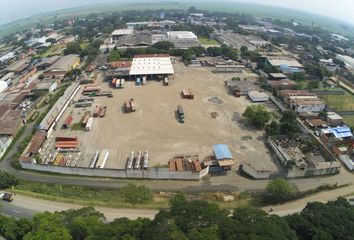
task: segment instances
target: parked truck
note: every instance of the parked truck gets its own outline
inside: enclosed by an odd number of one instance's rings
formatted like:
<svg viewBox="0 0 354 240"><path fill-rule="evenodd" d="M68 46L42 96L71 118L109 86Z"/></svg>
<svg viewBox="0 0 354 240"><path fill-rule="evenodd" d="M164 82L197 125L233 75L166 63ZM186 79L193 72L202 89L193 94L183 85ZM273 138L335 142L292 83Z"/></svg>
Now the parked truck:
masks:
<svg viewBox="0 0 354 240"><path fill-rule="evenodd" d="M92 130L93 122L93 118L91 117L90 116L87 122L85 127L85 131L91 131Z"/></svg>
<svg viewBox="0 0 354 240"><path fill-rule="evenodd" d="M95 167L97 168L101 168L101 169L105 167L107 161L109 156L109 151L107 149L103 149L100 154Z"/></svg>
<svg viewBox="0 0 354 240"><path fill-rule="evenodd" d="M185 121L185 117L184 112L182 106L183 105L178 105L177 108L178 116L181 123L184 123Z"/></svg>
<svg viewBox="0 0 354 240"><path fill-rule="evenodd" d="M148 151L145 151L143 157L143 168L146 170L148 167L149 156Z"/></svg>

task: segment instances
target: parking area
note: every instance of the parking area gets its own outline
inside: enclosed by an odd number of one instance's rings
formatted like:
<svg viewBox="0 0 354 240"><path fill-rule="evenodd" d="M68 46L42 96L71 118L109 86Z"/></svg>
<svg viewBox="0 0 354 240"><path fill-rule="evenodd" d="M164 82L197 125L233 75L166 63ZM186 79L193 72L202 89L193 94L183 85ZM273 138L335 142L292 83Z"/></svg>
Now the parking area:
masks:
<svg viewBox="0 0 354 240"><path fill-rule="evenodd" d="M124 89L112 89L107 82L103 81L103 73L99 71L96 83L101 85L102 91L112 91L113 97L95 97L92 107L80 108L74 108L72 103L61 118L53 135L52 140L56 137L77 137L79 141L80 156L77 162L76 166L88 167L96 151L109 150L109 157L105 168L125 169L127 159L132 151L149 151L150 157L149 167L158 166L166 166L169 160L176 154L193 153L199 154L200 160L211 154L213 144L223 143L228 145L234 156L236 164L248 162L256 162L267 169L275 170L276 166L272 162L270 154L263 141L263 131L257 131L246 127L240 122L242 113L251 102L244 97L237 98L229 94L223 81L239 76L243 80L243 73L212 73L212 68L204 67L187 67L178 62L174 64L175 74L171 79L168 86L163 86L162 82L152 81L143 86L135 86L134 82L126 82ZM86 111L92 112L97 105L107 106L106 116L102 118L94 118L92 131L62 129L60 128L69 115L73 116L74 125L79 122ZM134 98L137 110L131 113L125 113L123 107L124 101ZM179 104L183 107L185 118L185 123L180 123L176 112ZM189 89L195 97L193 100L187 99L182 99L181 94L182 89ZM74 100L82 98L80 90Z"/></svg>

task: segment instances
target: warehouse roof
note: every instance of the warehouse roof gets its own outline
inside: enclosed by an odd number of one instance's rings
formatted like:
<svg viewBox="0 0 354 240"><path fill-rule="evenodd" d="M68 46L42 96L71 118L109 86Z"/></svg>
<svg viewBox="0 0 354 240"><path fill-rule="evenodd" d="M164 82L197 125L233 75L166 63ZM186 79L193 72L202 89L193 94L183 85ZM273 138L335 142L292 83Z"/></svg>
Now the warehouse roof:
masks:
<svg viewBox="0 0 354 240"><path fill-rule="evenodd" d="M138 56L133 59L132 64L130 71L130 75L138 75L159 74L174 74L174 70L169 56L161 56L157 55L156 57L142 57Z"/></svg>
<svg viewBox="0 0 354 240"><path fill-rule="evenodd" d="M46 70L49 71L61 71L65 72L70 70L74 64L80 60L80 59L79 55L75 54L71 54L62 57L58 60L51 66Z"/></svg>
<svg viewBox="0 0 354 240"><path fill-rule="evenodd" d="M276 67L280 67L282 65L286 65L290 67L304 68L302 67L304 66L297 61L298 60L287 58L267 58L271 65Z"/></svg>
<svg viewBox="0 0 354 240"><path fill-rule="evenodd" d="M125 35L132 34L134 31L134 29L116 29L118 30L114 30L112 34L113 35Z"/></svg>
<svg viewBox="0 0 354 240"><path fill-rule="evenodd" d="M326 133L331 133L337 138L341 138L352 137L353 135L350 129L350 128L345 125L342 126L333 128L324 129L323 132Z"/></svg>
<svg viewBox="0 0 354 240"><path fill-rule="evenodd" d="M221 160L229 159L233 159L233 157L227 145L225 144L215 144L213 147L213 152L214 150L215 157L218 161Z"/></svg>

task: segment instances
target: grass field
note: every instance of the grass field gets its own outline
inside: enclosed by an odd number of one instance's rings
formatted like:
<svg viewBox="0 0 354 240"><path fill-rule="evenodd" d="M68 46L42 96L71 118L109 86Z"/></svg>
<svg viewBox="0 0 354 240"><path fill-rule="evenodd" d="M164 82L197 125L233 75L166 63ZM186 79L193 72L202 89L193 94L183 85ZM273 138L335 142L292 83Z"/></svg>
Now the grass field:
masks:
<svg viewBox="0 0 354 240"><path fill-rule="evenodd" d="M344 122L349 126L353 126L354 128L354 115L350 115L352 116L344 116L343 119L344 117Z"/></svg>
<svg viewBox="0 0 354 240"><path fill-rule="evenodd" d="M26 181L20 181L20 184L14 189L8 190L20 194L32 197L46 200L70 203L93 206L120 208L149 209L165 209L169 208L169 201L174 195L174 193L154 193L152 201L142 204L132 204L125 199L124 194L120 189L90 188L91 187L72 186L57 184L49 184ZM193 194L187 195L187 198L193 200L203 200L217 204L224 209L232 210L237 207L246 206L255 206L259 203L248 194L243 192L236 194L230 194L236 197L232 202L224 202L222 198L226 195L230 195L220 192L211 192L209 193Z"/></svg>
<svg viewBox="0 0 354 240"><path fill-rule="evenodd" d="M221 44L217 41L213 39L205 38L200 37L199 39L198 37L199 42L203 45L213 45L217 46Z"/></svg>
<svg viewBox="0 0 354 240"><path fill-rule="evenodd" d="M55 55L61 55L66 46L65 44L58 44L60 45L55 45L49 48L48 50L41 54L39 54L39 57L49 57Z"/></svg>
<svg viewBox="0 0 354 240"><path fill-rule="evenodd" d="M214 11L218 11L250 14L261 17L269 17L284 20L288 20L293 19L299 22L310 25L313 21L315 25L320 26L326 29L349 35L354 36L354 27L341 21L305 12L277 7L246 3L221 1L216 2L208 1L189 1L181 0L178 2L164 2L148 3L145 1L138 2L135 0L135 2L128 4L113 4L106 3L86 6L55 11L16 21L6 25L0 26L0 37L19 31L23 30L32 26L39 22L44 23L51 22L55 19L61 19L76 16L84 16L93 13L103 12L108 13L116 11L137 10L162 9L179 9L186 10L191 6L195 6L199 9Z"/></svg>
<svg viewBox="0 0 354 240"><path fill-rule="evenodd" d="M354 110L354 95L346 91L346 94L344 95L322 95L321 97L326 103L329 107L337 111L350 111Z"/></svg>

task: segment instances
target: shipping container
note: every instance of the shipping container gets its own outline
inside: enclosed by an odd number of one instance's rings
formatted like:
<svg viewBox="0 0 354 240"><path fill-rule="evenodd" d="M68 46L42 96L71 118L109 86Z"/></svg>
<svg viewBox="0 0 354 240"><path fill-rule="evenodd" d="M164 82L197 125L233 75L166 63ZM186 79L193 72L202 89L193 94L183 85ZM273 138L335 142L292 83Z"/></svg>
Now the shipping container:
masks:
<svg viewBox="0 0 354 240"><path fill-rule="evenodd" d="M145 150L143 158L143 168L146 169L148 168L149 155L147 150L146 152Z"/></svg>
<svg viewBox="0 0 354 240"><path fill-rule="evenodd" d="M133 167L134 155L134 151L132 151L128 159L127 165L127 169L132 169Z"/></svg>
<svg viewBox="0 0 354 240"><path fill-rule="evenodd" d="M145 85L147 84L147 79L145 75L143 78L142 84Z"/></svg>
<svg viewBox="0 0 354 240"><path fill-rule="evenodd" d="M140 169L141 161L141 157L142 153L140 150L135 158L135 162L134 169Z"/></svg>
<svg viewBox="0 0 354 240"><path fill-rule="evenodd" d="M131 111L134 112L136 111L136 105L134 99L131 99L130 101Z"/></svg>
<svg viewBox="0 0 354 240"><path fill-rule="evenodd" d="M168 86L169 85L169 81L167 77L165 79L164 77L163 84L164 86Z"/></svg>
<svg viewBox="0 0 354 240"><path fill-rule="evenodd" d="M107 149L103 149L100 154L97 162L95 167L97 168L101 168L101 169L105 167L107 161L109 156L109 151Z"/></svg>
<svg viewBox="0 0 354 240"><path fill-rule="evenodd" d="M99 151L96 151L96 152L91 161L89 166L90 168L94 168L97 162L99 155Z"/></svg>
<svg viewBox="0 0 354 240"><path fill-rule="evenodd" d="M76 141L79 139L76 137L56 137L55 140L56 142L71 141Z"/></svg>
<svg viewBox="0 0 354 240"><path fill-rule="evenodd" d="M88 120L87 125L86 123L85 130L87 131L91 131L92 129L93 123L93 119L91 116Z"/></svg>
<svg viewBox="0 0 354 240"><path fill-rule="evenodd" d="M126 100L124 105L125 107L125 111L128 113L132 111L130 101L128 100Z"/></svg>
<svg viewBox="0 0 354 240"><path fill-rule="evenodd" d="M121 83L121 79L117 79L115 86L115 88L120 88Z"/></svg>

